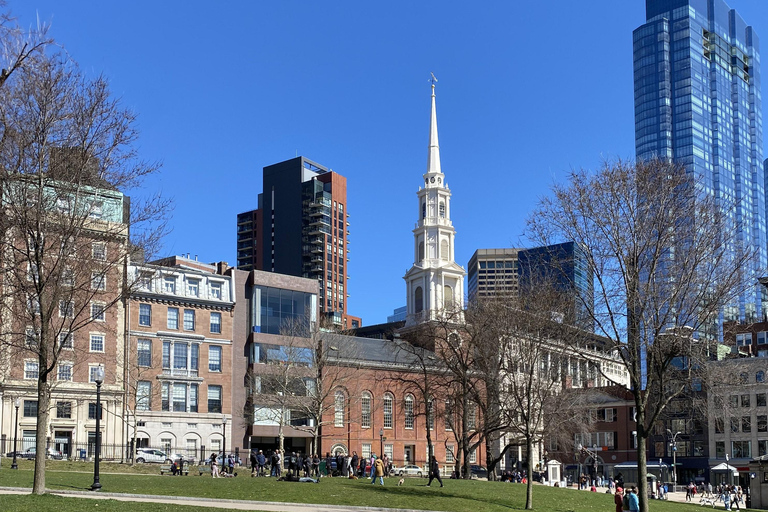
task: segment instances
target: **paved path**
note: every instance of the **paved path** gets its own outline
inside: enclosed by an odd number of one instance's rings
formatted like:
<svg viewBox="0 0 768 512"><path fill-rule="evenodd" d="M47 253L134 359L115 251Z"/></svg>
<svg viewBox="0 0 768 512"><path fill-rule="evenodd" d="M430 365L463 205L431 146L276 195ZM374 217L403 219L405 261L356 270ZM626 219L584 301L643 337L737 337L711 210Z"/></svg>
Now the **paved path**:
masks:
<svg viewBox="0 0 768 512"><path fill-rule="evenodd" d="M422 510L402 509L396 509L377 507L348 506L313 504L303 504L238 500L166 496L160 496L103 492L71 491L48 490L47 493L68 497L90 499L111 499L130 502L149 502L176 505L186 505L204 507L215 507L236 510L270 512L350 512L357 511L380 512L431 512ZM18 488L0 487L0 494L30 494L30 488Z"/></svg>

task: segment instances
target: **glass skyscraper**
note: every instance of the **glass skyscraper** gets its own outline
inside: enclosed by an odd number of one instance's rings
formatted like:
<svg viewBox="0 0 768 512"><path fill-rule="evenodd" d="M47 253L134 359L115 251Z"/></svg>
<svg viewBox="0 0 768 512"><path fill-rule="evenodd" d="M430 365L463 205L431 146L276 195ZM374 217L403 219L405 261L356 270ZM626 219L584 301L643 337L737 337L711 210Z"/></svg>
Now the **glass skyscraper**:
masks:
<svg viewBox="0 0 768 512"><path fill-rule="evenodd" d="M712 195L726 210L727 205L736 204L735 212L729 216L730 228L737 230L740 244L757 254L752 268L743 269L750 290L723 312L724 320L760 320L766 312L766 295L758 280L767 267L765 177L763 158L759 39L752 27L722 0L646 0L646 23L635 30L633 37L636 150L638 161L657 157L670 159L686 166L701 188L699 193Z"/></svg>

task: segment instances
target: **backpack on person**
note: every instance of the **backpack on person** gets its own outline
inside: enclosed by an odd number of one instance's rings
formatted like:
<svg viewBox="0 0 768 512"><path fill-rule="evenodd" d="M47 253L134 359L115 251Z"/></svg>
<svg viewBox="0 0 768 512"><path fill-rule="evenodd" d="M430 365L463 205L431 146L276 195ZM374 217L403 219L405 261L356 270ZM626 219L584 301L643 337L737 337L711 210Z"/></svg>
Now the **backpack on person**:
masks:
<svg viewBox="0 0 768 512"><path fill-rule="evenodd" d="M630 510L629 492L628 492L623 496L622 503L622 509L625 510Z"/></svg>

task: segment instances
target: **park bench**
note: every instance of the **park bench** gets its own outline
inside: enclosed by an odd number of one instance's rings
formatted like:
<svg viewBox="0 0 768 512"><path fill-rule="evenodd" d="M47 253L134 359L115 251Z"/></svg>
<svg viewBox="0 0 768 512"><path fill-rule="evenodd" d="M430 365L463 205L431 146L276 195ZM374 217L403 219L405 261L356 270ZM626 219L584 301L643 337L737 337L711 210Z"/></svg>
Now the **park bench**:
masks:
<svg viewBox="0 0 768 512"><path fill-rule="evenodd" d="M165 464L160 466L160 472L162 476L166 473L172 473L172 465L168 464ZM188 466L185 465L182 471L182 473L186 476L188 475L189 471Z"/></svg>
<svg viewBox="0 0 768 512"><path fill-rule="evenodd" d="M210 475L211 473L211 466L205 465L199 465L198 468L199 476L203 476L201 475L206 474Z"/></svg>

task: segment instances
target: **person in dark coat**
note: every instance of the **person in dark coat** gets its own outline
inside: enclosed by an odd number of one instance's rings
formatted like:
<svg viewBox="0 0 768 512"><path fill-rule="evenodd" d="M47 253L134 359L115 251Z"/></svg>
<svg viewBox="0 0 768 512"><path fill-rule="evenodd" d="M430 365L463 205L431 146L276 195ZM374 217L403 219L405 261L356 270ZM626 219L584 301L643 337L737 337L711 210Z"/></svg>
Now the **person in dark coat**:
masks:
<svg viewBox="0 0 768 512"><path fill-rule="evenodd" d="M256 457L258 468L258 476L264 476L264 468L266 464L266 458L261 449L259 451Z"/></svg>
<svg viewBox="0 0 768 512"><path fill-rule="evenodd" d="M432 456L429 467L429 481L427 485L430 486L433 480L433 479L437 479L440 484L440 487L443 487L443 483L440 476L440 470L439 465L435 457L436 456Z"/></svg>
<svg viewBox="0 0 768 512"><path fill-rule="evenodd" d="M250 453L251 474L253 478L253 476L255 476L257 469L258 463L257 459L256 450L252 449Z"/></svg>
<svg viewBox="0 0 768 512"><path fill-rule="evenodd" d="M327 452L325 457L326 461L326 476L332 476L332 458L330 452Z"/></svg>
<svg viewBox="0 0 768 512"><path fill-rule="evenodd" d="M352 474L356 476L359 463L359 457L356 451L353 451L353 455L351 460Z"/></svg>

